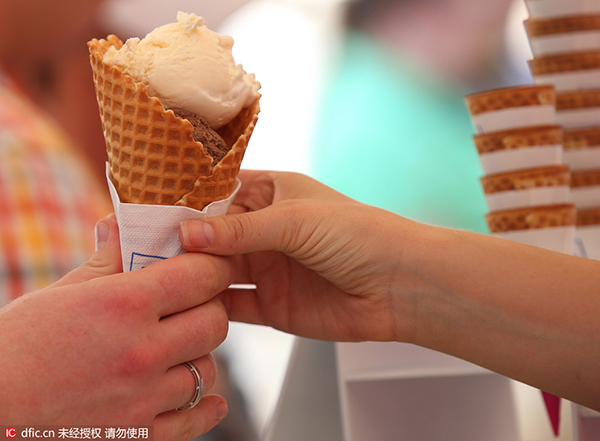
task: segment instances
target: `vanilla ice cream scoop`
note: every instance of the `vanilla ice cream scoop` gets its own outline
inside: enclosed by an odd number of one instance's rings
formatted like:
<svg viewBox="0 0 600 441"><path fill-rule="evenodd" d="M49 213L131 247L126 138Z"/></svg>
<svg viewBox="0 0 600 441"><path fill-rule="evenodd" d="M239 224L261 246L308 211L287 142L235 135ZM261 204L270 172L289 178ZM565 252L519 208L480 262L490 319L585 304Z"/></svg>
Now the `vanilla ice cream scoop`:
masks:
<svg viewBox="0 0 600 441"><path fill-rule="evenodd" d="M155 29L142 39L132 37L117 51L113 46L104 54L104 61L120 68L138 82L144 83L148 88L149 94L158 98L166 108L180 108L194 113L205 119L214 130L228 123L244 108L252 104L257 97L260 86L253 74L247 74L240 65L236 65L231 52L234 40L228 36L222 36L207 28L203 18L195 15L179 12L177 16L177 23L168 24Z"/></svg>

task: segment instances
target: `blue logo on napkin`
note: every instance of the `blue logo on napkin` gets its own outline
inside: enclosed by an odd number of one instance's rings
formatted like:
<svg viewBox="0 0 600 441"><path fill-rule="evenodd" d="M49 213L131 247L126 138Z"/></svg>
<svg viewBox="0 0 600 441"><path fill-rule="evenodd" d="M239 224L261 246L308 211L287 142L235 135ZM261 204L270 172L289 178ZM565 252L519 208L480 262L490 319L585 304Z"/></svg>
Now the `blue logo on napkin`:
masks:
<svg viewBox="0 0 600 441"><path fill-rule="evenodd" d="M165 257L153 255L149 255L133 252L131 256L130 268L128 269L131 271L141 269L146 267L154 263L168 259Z"/></svg>

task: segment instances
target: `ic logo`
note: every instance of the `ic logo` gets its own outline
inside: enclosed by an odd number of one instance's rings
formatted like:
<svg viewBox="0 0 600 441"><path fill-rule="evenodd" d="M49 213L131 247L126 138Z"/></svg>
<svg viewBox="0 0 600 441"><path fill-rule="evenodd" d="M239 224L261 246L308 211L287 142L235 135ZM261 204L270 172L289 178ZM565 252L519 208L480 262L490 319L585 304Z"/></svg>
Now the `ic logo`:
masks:
<svg viewBox="0 0 600 441"><path fill-rule="evenodd" d="M16 437L17 433L16 429L11 427L10 427L5 430L5 436L10 439L12 439Z"/></svg>

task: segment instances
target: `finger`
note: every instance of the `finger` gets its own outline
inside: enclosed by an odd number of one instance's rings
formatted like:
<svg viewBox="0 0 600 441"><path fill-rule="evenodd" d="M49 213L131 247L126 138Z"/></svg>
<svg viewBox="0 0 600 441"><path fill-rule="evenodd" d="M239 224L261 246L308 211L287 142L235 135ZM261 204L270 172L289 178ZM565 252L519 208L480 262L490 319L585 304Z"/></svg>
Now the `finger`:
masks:
<svg viewBox="0 0 600 441"><path fill-rule="evenodd" d="M147 286L146 295L146 301L154 303L158 317L165 317L205 303L233 283L236 272L237 259L187 253L159 262L145 268L121 275L128 278L133 287Z"/></svg>
<svg viewBox="0 0 600 441"><path fill-rule="evenodd" d="M180 240L187 251L200 251L222 255L226 255L264 251L280 251L291 254L315 232L319 229L320 219L327 215L323 204L316 204L312 202L307 202L301 205L292 200L287 203L269 207L258 211L197 220L191 220L183 222L180 227Z"/></svg>
<svg viewBox="0 0 600 441"><path fill-rule="evenodd" d="M221 397L217 395L207 395L192 409L184 411L171 411L163 413L157 416L154 421L154 432L156 440L167 441L188 441L209 431L225 417L227 413L227 405L225 400Z"/></svg>
<svg viewBox="0 0 600 441"><path fill-rule="evenodd" d="M263 172L251 170L240 170L238 177L241 180L242 184L234 200L233 205L243 207L247 210L256 210L267 207L272 204L274 193L273 177L270 172Z"/></svg>
<svg viewBox="0 0 600 441"><path fill-rule="evenodd" d="M218 295L223 304L230 320L235 321L259 325L266 325L268 324L263 315L263 310L258 298L256 289L229 289Z"/></svg>
<svg viewBox="0 0 600 441"><path fill-rule="evenodd" d="M51 286L55 287L78 283L100 277L122 272L122 265L118 225L114 214L111 214L100 220L96 225L96 251L87 262L66 275Z"/></svg>
<svg viewBox="0 0 600 441"><path fill-rule="evenodd" d="M201 305L162 319L159 325L161 338L164 347L169 347L169 352L165 358L171 366L177 365L186 361L200 357L214 350L225 340L228 330L228 317L224 306L220 300L214 299Z"/></svg>
<svg viewBox="0 0 600 441"><path fill-rule="evenodd" d="M157 391L157 402L161 404L157 410L157 414L184 407L194 398L196 390L196 380L189 367L182 363L171 368L165 374L164 379ZM210 353L204 356L191 361L196 367L200 373L202 379L203 391L203 395L208 395L208 393L213 387L215 383L217 374L217 369L214 357Z"/></svg>
<svg viewBox="0 0 600 441"><path fill-rule="evenodd" d="M245 207L253 211L265 208L276 202L283 200L306 198L313 199L349 201L351 199L316 180L300 173L248 170L242 170L239 174L242 185L233 203Z"/></svg>

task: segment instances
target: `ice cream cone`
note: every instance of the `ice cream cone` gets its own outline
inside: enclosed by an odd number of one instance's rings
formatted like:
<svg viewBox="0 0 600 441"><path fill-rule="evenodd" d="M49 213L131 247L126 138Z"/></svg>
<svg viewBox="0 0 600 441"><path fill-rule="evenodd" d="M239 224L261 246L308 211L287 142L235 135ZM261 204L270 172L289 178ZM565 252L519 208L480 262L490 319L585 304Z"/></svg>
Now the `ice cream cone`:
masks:
<svg viewBox="0 0 600 441"><path fill-rule="evenodd" d="M593 107L600 107L600 89L597 90L571 91L557 94L557 100L556 105L559 110Z"/></svg>
<svg viewBox="0 0 600 441"><path fill-rule="evenodd" d="M597 69L600 65L600 51L588 51L584 52L570 53L535 58L529 61L533 75L539 75L571 71L576 71L590 69Z"/></svg>
<svg viewBox="0 0 600 441"><path fill-rule="evenodd" d="M520 86L495 89L467 95L466 100L471 114L474 115L513 107L534 106L548 104L555 105L555 92L551 86L526 85L528 86Z"/></svg>
<svg viewBox="0 0 600 441"><path fill-rule="evenodd" d="M568 53L539 57L535 57L528 62L536 84L553 84L557 92L580 90L600 89L600 50L594 50L592 51L572 52Z"/></svg>
<svg viewBox="0 0 600 441"><path fill-rule="evenodd" d="M479 154L480 161L485 174L494 174L521 169L535 168L562 164L563 150L562 146L563 128L558 125L547 125L545 126L527 127L476 135L472 138Z"/></svg>
<svg viewBox="0 0 600 441"><path fill-rule="evenodd" d="M540 36L567 33L571 33L579 31L587 31L600 29L600 15L596 14L561 17L543 20L532 18L527 19L524 23L528 36Z"/></svg>
<svg viewBox="0 0 600 441"><path fill-rule="evenodd" d="M600 14L590 14L574 16L562 17L543 20L531 18L525 21L524 23L534 57L538 57L573 52L600 50Z"/></svg>
<svg viewBox="0 0 600 441"><path fill-rule="evenodd" d="M570 172L568 166L562 165L560 166L544 167L540 168L521 170L493 175L488 175L481 178L482 186L486 194L491 194L499 192L530 189L538 187L570 186Z"/></svg>
<svg viewBox="0 0 600 441"><path fill-rule="evenodd" d="M516 149L551 145L562 144L563 131L561 126L557 125L550 125L546 126L529 127L488 133L484 134L474 135L473 139L479 154Z"/></svg>
<svg viewBox="0 0 600 441"><path fill-rule="evenodd" d="M595 225L600 225L600 207L595 207L597 208L583 209L577 211L577 227Z"/></svg>
<svg viewBox="0 0 600 441"><path fill-rule="evenodd" d="M562 125L565 130L598 126L600 123L600 89L563 92L557 94L556 113L556 120L558 124Z"/></svg>
<svg viewBox="0 0 600 441"><path fill-rule="evenodd" d="M569 166L573 172L577 171L593 169L600 169L600 125L598 127L564 130L564 142L563 162Z"/></svg>
<svg viewBox="0 0 600 441"><path fill-rule="evenodd" d="M598 127L578 129L569 130L565 130L563 134L563 144L565 151L570 150L586 149L589 148L600 147L600 124Z"/></svg>
<svg viewBox="0 0 600 441"><path fill-rule="evenodd" d="M600 13L600 3L596 1L584 0L525 0L525 4L529 13L530 17L538 19L549 19L576 16Z"/></svg>
<svg viewBox="0 0 600 441"><path fill-rule="evenodd" d="M106 144L112 181L122 202L130 203L186 206L200 210L211 202L227 198L234 189L241 162L258 117L259 109L259 97L254 103L242 110L234 120L217 130L230 149L223 159L217 164L205 152L201 143L194 140L192 123L178 117L170 110L166 110L160 100L149 95L146 86L135 81L116 67L103 63L103 55L110 46L121 47L123 42L111 34L106 40L94 39L88 43L95 87Z"/></svg>
<svg viewBox="0 0 600 441"><path fill-rule="evenodd" d="M572 173L571 182L571 187L574 188L586 187L595 186L600 186L600 169L592 169L590 170L583 170L577 171Z"/></svg>
<svg viewBox="0 0 600 441"><path fill-rule="evenodd" d="M566 203L570 202L569 195L570 172L568 166L561 165L531 169L519 170L484 176L481 181L488 207L491 212L514 209L524 207L553 205Z"/></svg>
<svg viewBox="0 0 600 441"><path fill-rule="evenodd" d="M555 124L555 115L556 93L553 85L526 85L489 90L467 95L465 99L475 128L477 133L487 133L524 127Z"/></svg>
<svg viewBox="0 0 600 441"><path fill-rule="evenodd" d="M585 210L598 207L600 206L600 169L590 169L586 170L580 170L572 172L572 175L570 191L570 199L576 206L578 210Z"/></svg>
<svg viewBox="0 0 600 441"><path fill-rule="evenodd" d="M565 226L574 226L576 221L576 207L572 204L559 204L546 206L530 207L488 213L486 217L491 233L497 233L512 231L547 228Z"/></svg>

